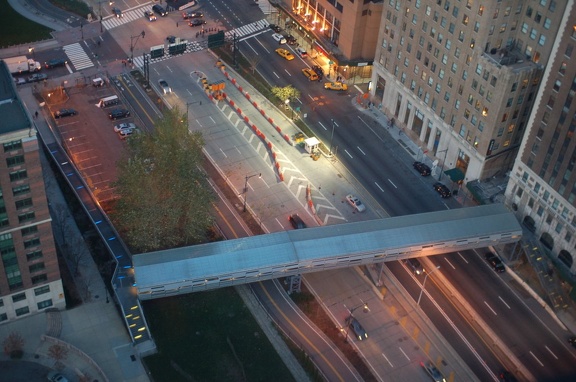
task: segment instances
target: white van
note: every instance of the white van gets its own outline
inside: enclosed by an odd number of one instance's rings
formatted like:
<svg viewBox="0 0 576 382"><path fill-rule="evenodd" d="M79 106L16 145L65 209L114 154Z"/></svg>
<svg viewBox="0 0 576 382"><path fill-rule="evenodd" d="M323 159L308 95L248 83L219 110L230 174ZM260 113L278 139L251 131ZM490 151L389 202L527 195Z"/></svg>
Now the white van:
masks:
<svg viewBox="0 0 576 382"><path fill-rule="evenodd" d="M94 87L100 87L104 86L104 80L101 78L96 78L92 80L92 83Z"/></svg>
<svg viewBox="0 0 576 382"><path fill-rule="evenodd" d="M115 95L107 97L103 98L102 97L96 105L97 107L104 108L114 105L115 105L119 103L119 98Z"/></svg>

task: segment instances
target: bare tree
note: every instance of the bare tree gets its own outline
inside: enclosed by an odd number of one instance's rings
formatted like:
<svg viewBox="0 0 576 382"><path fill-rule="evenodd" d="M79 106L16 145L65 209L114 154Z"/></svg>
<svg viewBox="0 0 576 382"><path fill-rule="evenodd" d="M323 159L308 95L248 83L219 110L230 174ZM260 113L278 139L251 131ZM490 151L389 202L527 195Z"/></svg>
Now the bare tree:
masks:
<svg viewBox="0 0 576 382"><path fill-rule="evenodd" d="M52 345L48 350L48 356L56 361L56 368L58 369L62 369L64 365L63 365L61 361L65 360L68 356L68 349L63 346L59 345Z"/></svg>
<svg viewBox="0 0 576 382"><path fill-rule="evenodd" d="M20 358L23 356L24 340L22 336L15 332L11 332L8 336L3 342L3 347L4 353L12 358Z"/></svg>
<svg viewBox="0 0 576 382"><path fill-rule="evenodd" d="M257 67L262 60L262 57L260 56L251 56L249 57L245 56L245 57L249 63L252 70L252 73L253 75Z"/></svg>

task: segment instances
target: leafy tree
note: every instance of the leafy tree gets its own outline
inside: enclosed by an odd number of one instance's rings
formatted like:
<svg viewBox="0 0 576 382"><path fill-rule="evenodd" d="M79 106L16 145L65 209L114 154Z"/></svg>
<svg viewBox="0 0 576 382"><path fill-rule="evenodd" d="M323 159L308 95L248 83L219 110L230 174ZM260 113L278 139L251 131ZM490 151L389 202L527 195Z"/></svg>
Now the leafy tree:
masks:
<svg viewBox="0 0 576 382"><path fill-rule="evenodd" d="M281 87L272 87L271 92L283 102L286 100L292 100L301 96L301 92L297 89L292 86L293 85L287 85L289 86Z"/></svg>
<svg viewBox="0 0 576 382"><path fill-rule="evenodd" d="M186 113L182 116L176 107L164 113L163 117L155 122L155 131L134 134L129 138L127 154L118 164L118 179L115 183L116 191L119 197L112 215L114 221L120 229L126 241L137 251L145 252L204 242L213 220L210 214L214 197L206 176L201 167L203 157L202 150L204 142L201 132L189 133Z"/></svg>

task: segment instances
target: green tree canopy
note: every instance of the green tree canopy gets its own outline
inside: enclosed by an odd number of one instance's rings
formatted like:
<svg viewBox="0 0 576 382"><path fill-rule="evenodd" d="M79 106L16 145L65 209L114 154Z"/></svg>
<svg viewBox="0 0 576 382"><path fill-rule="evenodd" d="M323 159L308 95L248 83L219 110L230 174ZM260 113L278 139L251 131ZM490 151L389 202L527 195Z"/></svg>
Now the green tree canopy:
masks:
<svg viewBox="0 0 576 382"><path fill-rule="evenodd" d="M116 192L119 197L112 213L112 218L127 242L134 250L145 252L204 242L213 223L213 219L210 213L214 195L201 166L203 158L202 150L204 142L201 132L190 133L187 127L186 115L182 115L176 108L165 113L163 117L155 122L155 131L136 133L129 137L127 153L118 164L118 179L115 183Z"/></svg>
<svg viewBox="0 0 576 382"><path fill-rule="evenodd" d="M283 102L288 99L292 100L300 97L301 93L298 89L294 88L291 84L287 86L283 87L277 87L275 86L271 88L271 92Z"/></svg>

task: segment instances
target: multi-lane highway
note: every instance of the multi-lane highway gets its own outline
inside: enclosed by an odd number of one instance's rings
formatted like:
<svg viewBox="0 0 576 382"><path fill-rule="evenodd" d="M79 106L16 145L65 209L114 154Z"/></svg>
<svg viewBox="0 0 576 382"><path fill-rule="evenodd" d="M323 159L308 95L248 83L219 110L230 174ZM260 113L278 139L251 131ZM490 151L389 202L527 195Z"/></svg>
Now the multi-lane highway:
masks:
<svg viewBox="0 0 576 382"><path fill-rule="evenodd" d="M438 329L481 380L493 380L504 367L517 371L508 360L516 358L521 364L518 371L535 380L571 380L574 376L574 352L565 345L564 334L555 322L533 306L528 297L520 293L506 275L497 275L484 264L482 252L469 252L432 258L433 266L427 265L430 273L437 264L442 268L430 276L420 305ZM375 123L369 114L359 111L352 103L357 92L352 85L348 93L332 92L324 89L321 83L308 81L299 71L314 62L309 58L286 61L274 52L278 45L269 31L241 41L239 49L257 63L257 69L272 85L283 86L291 84L303 92L298 102L307 123L324 142L330 142L332 133L337 159L354 175L351 179L372 210L385 217L384 211L393 216L459 207L454 200L441 200L432 188L433 179L421 177L412 170L411 163L418 154L405 149L385 126ZM196 103L202 93L195 83L193 54L179 59L168 60L151 66L152 84L159 78L167 79L175 93L165 97L164 102L189 110L198 126L204 127L213 140L235 136L232 144L228 149L239 153L244 158L235 181L240 184L244 175L261 167L261 159L245 141L231 133L233 127L224 119L216 119ZM371 338L359 348L366 359L379 360L370 363L375 374L385 380L394 356L382 358L384 343L380 340L390 336L390 325L384 325L371 313L364 322L370 329ZM233 2L207 1L204 12L216 24L232 28L263 18L254 6L249 8ZM353 284L339 283L319 275L308 278L312 289L323 290L322 297L326 299L353 300L360 288L354 279L354 271L350 270L338 279L347 280ZM130 46L132 35L147 27L147 44L162 43L167 33L166 20L152 25L142 18L108 32L124 47ZM422 289L423 276L414 277L400 264L392 264L388 267L416 302ZM487 337L450 294L437 281L440 275L452 286L451 292L458 291L494 334L493 338ZM140 94L126 96L146 126L153 119L154 107ZM406 353L403 371L397 374L414 378L421 377L417 357ZM342 306L335 303L325 305L339 323L342 318ZM286 229L289 225L268 223L269 230ZM270 185L252 182L251 192ZM296 211L303 205L292 199L290 209ZM504 354L495 346L494 337L505 347ZM128 77L117 84L131 89ZM275 306L272 302L285 297L277 297L269 300L268 306ZM280 315L286 305L276 303ZM285 216L277 216L277 222L285 221ZM92 49L97 50L100 45L94 43ZM315 346L323 340L314 341ZM272 283L267 290L273 290Z"/></svg>

